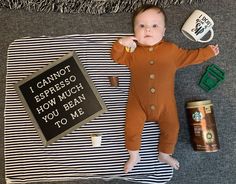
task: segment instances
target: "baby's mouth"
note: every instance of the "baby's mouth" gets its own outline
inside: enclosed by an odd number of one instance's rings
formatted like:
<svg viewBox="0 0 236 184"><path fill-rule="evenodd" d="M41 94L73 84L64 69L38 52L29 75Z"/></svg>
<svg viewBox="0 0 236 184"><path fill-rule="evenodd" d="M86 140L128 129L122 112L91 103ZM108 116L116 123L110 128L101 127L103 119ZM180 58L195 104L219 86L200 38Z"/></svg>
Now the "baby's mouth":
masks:
<svg viewBox="0 0 236 184"><path fill-rule="evenodd" d="M143 37L148 38L153 37L150 35L146 35Z"/></svg>

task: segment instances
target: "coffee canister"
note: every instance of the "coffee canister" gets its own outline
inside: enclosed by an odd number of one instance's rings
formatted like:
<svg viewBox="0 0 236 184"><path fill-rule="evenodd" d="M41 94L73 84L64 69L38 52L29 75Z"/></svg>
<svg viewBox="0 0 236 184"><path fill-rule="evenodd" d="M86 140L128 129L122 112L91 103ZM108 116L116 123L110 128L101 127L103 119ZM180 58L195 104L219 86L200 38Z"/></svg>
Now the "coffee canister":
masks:
<svg viewBox="0 0 236 184"><path fill-rule="evenodd" d="M211 100L205 100L201 101L198 101L188 102L186 107L187 111L188 118L189 120L190 134L192 144L195 151L214 152L218 151L220 147L218 137L216 124L214 116L213 107L213 103L212 105Z"/></svg>

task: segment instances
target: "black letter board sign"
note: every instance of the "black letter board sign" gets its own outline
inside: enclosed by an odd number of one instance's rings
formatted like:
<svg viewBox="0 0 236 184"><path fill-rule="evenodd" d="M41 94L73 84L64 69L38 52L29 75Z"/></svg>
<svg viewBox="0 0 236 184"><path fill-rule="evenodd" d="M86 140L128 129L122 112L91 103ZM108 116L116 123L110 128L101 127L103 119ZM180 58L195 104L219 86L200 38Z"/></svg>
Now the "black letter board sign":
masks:
<svg viewBox="0 0 236 184"><path fill-rule="evenodd" d="M107 110L104 103L83 66L79 60L75 52L70 52L58 60L53 62L32 75L16 84L16 89L25 108L44 144L46 146L50 144L91 120L103 113Z"/></svg>

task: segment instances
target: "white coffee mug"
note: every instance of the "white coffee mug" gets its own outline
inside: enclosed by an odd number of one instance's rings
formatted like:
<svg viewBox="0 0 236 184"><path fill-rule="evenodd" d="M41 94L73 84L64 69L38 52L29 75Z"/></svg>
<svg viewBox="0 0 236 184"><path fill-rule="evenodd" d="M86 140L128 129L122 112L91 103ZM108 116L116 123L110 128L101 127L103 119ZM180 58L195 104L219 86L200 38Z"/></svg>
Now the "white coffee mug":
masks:
<svg viewBox="0 0 236 184"><path fill-rule="evenodd" d="M207 14L200 10L195 10L186 21L183 26L181 30L184 35L189 39L193 41L202 42L208 42L213 39L214 34L213 27L214 23L213 21ZM202 39L210 30L210 35L209 39L205 40L202 40Z"/></svg>

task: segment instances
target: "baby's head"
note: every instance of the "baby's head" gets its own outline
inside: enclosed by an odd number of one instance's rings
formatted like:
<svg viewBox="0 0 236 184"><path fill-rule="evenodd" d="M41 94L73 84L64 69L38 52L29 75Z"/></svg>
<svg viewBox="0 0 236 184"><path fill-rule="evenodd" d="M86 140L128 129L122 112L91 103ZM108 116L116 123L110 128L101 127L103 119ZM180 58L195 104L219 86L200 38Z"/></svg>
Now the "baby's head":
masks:
<svg viewBox="0 0 236 184"><path fill-rule="evenodd" d="M165 32L166 16L163 10L157 6L153 5L144 5L136 10L133 16L133 27L135 36L140 44L151 46L161 41L163 37Z"/></svg>

